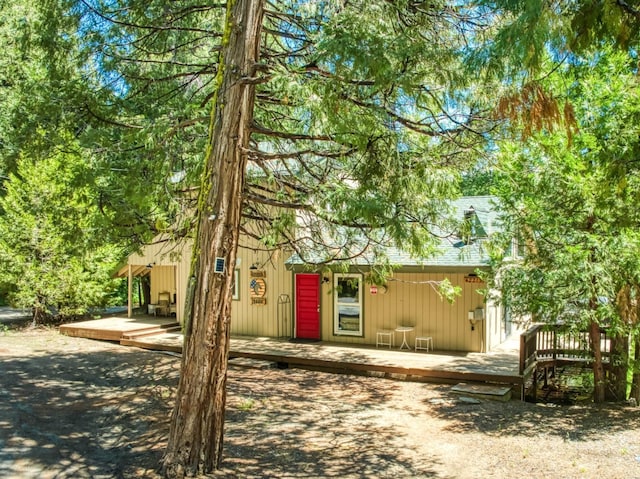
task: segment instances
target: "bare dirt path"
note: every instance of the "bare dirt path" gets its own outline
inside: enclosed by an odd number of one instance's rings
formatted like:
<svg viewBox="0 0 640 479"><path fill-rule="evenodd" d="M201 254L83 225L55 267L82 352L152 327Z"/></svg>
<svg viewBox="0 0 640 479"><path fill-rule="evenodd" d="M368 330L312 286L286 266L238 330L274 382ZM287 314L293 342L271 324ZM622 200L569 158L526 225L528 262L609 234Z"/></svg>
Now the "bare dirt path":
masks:
<svg viewBox="0 0 640 479"><path fill-rule="evenodd" d="M450 386L401 382L368 377L345 376L298 370L258 369L230 366L224 468L211 477L248 478L503 478L507 477L613 479L640 478L640 409L623 406L543 406L512 401L508 403L483 401L479 404L465 404L449 393ZM16 329L16 323L0 331L0 479L57 478L157 478L155 471L163 451L179 366L177 357L97 341L60 336L55 329Z"/></svg>

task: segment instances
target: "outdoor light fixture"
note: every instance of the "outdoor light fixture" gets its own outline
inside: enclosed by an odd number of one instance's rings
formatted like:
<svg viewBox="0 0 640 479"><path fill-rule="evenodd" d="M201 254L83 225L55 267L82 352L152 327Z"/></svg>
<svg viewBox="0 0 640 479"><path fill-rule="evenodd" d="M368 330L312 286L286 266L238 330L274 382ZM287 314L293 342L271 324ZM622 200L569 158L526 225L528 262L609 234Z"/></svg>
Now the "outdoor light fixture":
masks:
<svg viewBox="0 0 640 479"><path fill-rule="evenodd" d="M474 310L470 310L468 313L468 319L470 323L472 332L474 330L475 330L476 321L475 318L475 314Z"/></svg>
<svg viewBox="0 0 640 479"><path fill-rule="evenodd" d="M478 321L480 321L484 319L484 309L481 307L479 307L474 310L472 310L468 311L468 319L470 323L471 329L473 332L475 329L475 327Z"/></svg>

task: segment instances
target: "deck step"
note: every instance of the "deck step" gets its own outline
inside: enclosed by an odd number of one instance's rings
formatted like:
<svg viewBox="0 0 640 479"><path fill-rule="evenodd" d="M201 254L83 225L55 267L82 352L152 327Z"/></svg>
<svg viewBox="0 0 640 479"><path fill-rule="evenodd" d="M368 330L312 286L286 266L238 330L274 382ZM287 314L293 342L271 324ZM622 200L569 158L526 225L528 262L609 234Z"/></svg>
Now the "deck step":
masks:
<svg viewBox="0 0 640 479"><path fill-rule="evenodd" d="M245 368L256 369L272 369L276 367L275 363L271 361L246 358L238 357L229 359L228 363L231 365Z"/></svg>
<svg viewBox="0 0 640 479"><path fill-rule="evenodd" d="M152 336L169 332L176 332L181 330L181 327L179 323L175 322L176 323L170 323L158 326L149 327L123 333L122 335L122 339L126 340Z"/></svg>
<svg viewBox="0 0 640 479"><path fill-rule="evenodd" d="M177 353L182 353L183 337L181 331L170 331L168 332L162 332L154 335L138 337L127 339L121 339L120 344L124 346L130 346L159 351L167 351Z"/></svg>
<svg viewBox="0 0 640 479"><path fill-rule="evenodd" d="M451 388L451 392L462 397L469 397L479 399L486 399L498 401L507 402L511 399L512 391L512 387L507 386L460 383Z"/></svg>

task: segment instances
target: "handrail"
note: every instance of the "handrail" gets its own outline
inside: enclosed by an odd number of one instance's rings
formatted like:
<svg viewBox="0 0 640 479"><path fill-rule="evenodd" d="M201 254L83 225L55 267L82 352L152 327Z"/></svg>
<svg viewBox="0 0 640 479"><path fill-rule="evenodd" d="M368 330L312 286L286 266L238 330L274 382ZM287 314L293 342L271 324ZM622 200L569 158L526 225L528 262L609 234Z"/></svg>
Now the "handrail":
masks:
<svg viewBox="0 0 640 479"><path fill-rule="evenodd" d="M528 330L521 334L520 341L519 375L524 375L536 361L537 357L537 336L538 332L542 327L542 325L533 325Z"/></svg>
<svg viewBox="0 0 640 479"><path fill-rule="evenodd" d="M519 365L520 375L525 375L538 360L546 361L551 360L589 360L592 356L588 331L572 331L561 325L546 325L536 324L520 335L520 358ZM604 362L608 361L611 354L611 340L604 328L600 328L600 346Z"/></svg>

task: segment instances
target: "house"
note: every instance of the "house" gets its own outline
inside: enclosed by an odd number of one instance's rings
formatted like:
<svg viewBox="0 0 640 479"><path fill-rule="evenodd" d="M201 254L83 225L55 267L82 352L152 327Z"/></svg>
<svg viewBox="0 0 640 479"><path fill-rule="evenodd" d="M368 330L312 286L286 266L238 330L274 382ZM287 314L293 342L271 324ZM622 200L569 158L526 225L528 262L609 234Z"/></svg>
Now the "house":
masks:
<svg viewBox="0 0 640 479"><path fill-rule="evenodd" d="M384 286L366 283L367 258L354 260L348 270L333 270L329 267L311 269L295 255L280 250L276 255L260 249L257 243L239 249L235 270L235 290L232 311L232 335L298 338L302 340L317 340L351 344L376 344L378 332L404 326L411 329L393 334L397 348L404 336L412 348L416 336L430 336L436 350L485 352L500 344L511 332L510 317L504 308L485 298L482 290L486 286L476 274L477 269L488 269L488 256L481 245L497 223L491 196L462 197L452 204L468 228L456 237L442 237L439 255L423 260L413 258L405 252L391 248L386 253L398 268ZM152 301L156 302L160 294L168 292L178 321L182 322L192 246L187 242L177 243L159 236L151 245L145 246L139 254L133 254L118 274L123 277L150 275ZM461 294L451 305L440 297L437 286L444 279L461 288Z"/></svg>

